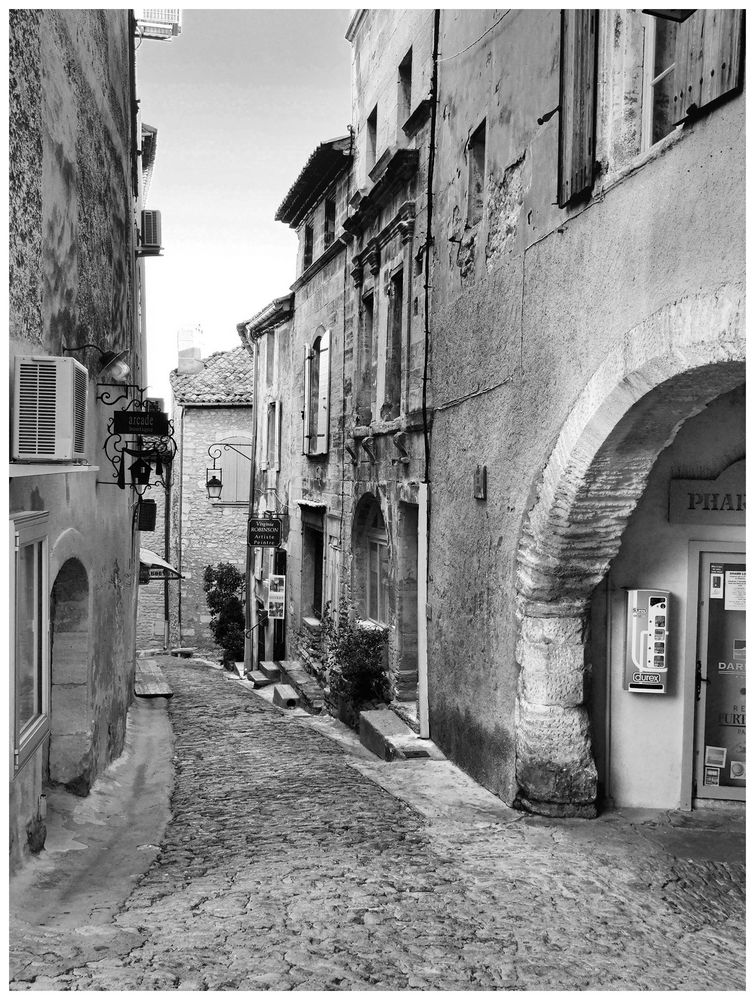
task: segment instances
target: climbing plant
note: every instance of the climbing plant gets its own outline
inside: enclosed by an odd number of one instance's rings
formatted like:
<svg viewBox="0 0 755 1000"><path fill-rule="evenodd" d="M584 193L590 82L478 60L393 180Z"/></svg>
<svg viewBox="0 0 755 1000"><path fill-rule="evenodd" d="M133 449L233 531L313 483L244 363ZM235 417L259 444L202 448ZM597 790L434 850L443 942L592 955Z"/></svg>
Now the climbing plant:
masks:
<svg viewBox="0 0 755 1000"><path fill-rule="evenodd" d="M324 650L331 698L342 706L342 713L350 724L357 725L359 710L371 702L390 702L392 690L387 667L388 631L386 627L374 625L360 620L354 602L347 597L340 601L337 615L328 603L322 621Z"/></svg>

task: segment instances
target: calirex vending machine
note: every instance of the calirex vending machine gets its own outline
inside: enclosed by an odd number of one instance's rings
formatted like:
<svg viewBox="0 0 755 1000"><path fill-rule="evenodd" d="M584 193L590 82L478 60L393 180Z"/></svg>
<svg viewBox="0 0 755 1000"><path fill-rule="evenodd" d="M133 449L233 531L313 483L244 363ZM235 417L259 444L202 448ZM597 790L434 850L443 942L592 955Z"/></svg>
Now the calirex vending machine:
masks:
<svg viewBox="0 0 755 1000"><path fill-rule="evenodd" d="M668 663L667 658L670 592L656 589L628 590L627 597L627 635L625 653L624 690L636 693L667 694Z"/></svg>

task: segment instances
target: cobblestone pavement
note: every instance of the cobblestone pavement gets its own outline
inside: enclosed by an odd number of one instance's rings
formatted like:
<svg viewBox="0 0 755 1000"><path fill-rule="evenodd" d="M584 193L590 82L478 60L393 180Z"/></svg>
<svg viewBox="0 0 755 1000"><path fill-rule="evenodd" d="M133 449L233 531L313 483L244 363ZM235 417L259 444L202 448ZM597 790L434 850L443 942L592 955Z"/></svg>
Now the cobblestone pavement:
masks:
<svg viewBox="0 0 755 1000"><path fill-rule="evenodd" d="M159 854L118 912L104 923L73 927L15 921L11 931L11 973L13 989L157 990L316 989L324 990L621 989L744 989L744 859L736 853L687 858L673 841L687 835L662 817L638 823L616 815L596 820L550 821L513 812L481 790L477 801L444 808L442 795L417 796L418 808L410 807L411 788L456 770L444 762L383 763L324 735L325 721L284 714L223 674L189 662L160 660L175 693L170 705L176 770L171 819Z"/></svg>

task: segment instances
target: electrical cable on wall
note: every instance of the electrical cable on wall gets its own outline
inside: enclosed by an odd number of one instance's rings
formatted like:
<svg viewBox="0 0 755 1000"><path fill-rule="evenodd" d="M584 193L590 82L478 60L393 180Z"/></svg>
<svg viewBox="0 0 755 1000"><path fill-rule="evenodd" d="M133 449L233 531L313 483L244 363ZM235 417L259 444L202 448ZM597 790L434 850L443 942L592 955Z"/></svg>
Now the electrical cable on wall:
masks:
<svg viewBox="0 0 755 1000"><path fill-rule="evenodd" d="M476 39L460 51L449 56L438 59L437 62L445 62L458 57L466 52L473 47L495 28L512 10L508 9Z"/></svg>

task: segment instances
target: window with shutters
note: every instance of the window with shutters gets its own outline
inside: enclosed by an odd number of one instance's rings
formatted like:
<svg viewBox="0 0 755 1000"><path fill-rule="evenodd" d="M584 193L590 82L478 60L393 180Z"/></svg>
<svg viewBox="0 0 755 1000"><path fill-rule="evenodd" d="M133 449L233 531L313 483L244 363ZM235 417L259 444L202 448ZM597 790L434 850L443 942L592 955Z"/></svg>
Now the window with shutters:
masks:
<svg viewBox="0 0 755 1000"><path fill-rule="evenodd" d="M218 444L222 447L222 453L218 461L222 469L222 490L221 497L213 503L220 506L241 505L247 505L249 500L252 440L247 437L235 436L220 440Z"/></svg>
<svg viewBox="0 0 755 1000"><path fill-rule="evenodd" d="M743 80L743 10L699 9L681 23L645 14L642 123L643 149L649 148L667 135L679 124L691 115L716 106L724 99L741 91Z"/></svg>
<svg viewBox="0 0 755 1000"><path fill-rule="evenodd" d="M586 9L561 11L561 48L559 122L559 170L557 199L560 207L564 207L573 199L590 191L592 187L595 159L595 136L598 11Z"/></svg>
<svg viewBox="0 0 755 1000"><path fill-rule="evenodd" d="M336 205L335 200L331 198L327 198L324 203L324 247L327 248L332 244L335 238L336 218Z"/></svg>
<svg viewBox="0 0 755 1000"><path fill-rule="evenodd" d="M311 224L306 224L304 228L304 240L303 263L303 269L305 270L313 263L314 237L314 232Z"/></svg>
<svg viewBox="0 0 755 1000"><path fill-rule="evenodd" d="M280 471L280 453L281 405L280 401L273 401L268 404L266 416L266 431L265 468L272 471Z"/></svg>
<svg viewBox="0 0 755 1000"><path fill-rule="evenodd" d="M467 226L473 226L480 222L483 215L485 199L486 126L487 121L483 120L470 137L467 148L468 160Z"/></svg>
<svg viewBox="0 0 755 1000"><path fill-rule="evenodd" d="M311 456L327 454L329 442L329 385L330 363L330 331L323 330L315 339L312 346L305 345L304 374L303 453Z"/></svg>
<svg viewBox="0 0 755 1000"><path fill-rule="evenodd" d="M13 770L18 770L49 732L49 691L50 687L49 644L48 535L48 512L25 512L16 515L10 522L10 541L11 569L9 582L11 608L10 627L10 646L13 659L11 672L11 732L14 753Z"/></svg>

